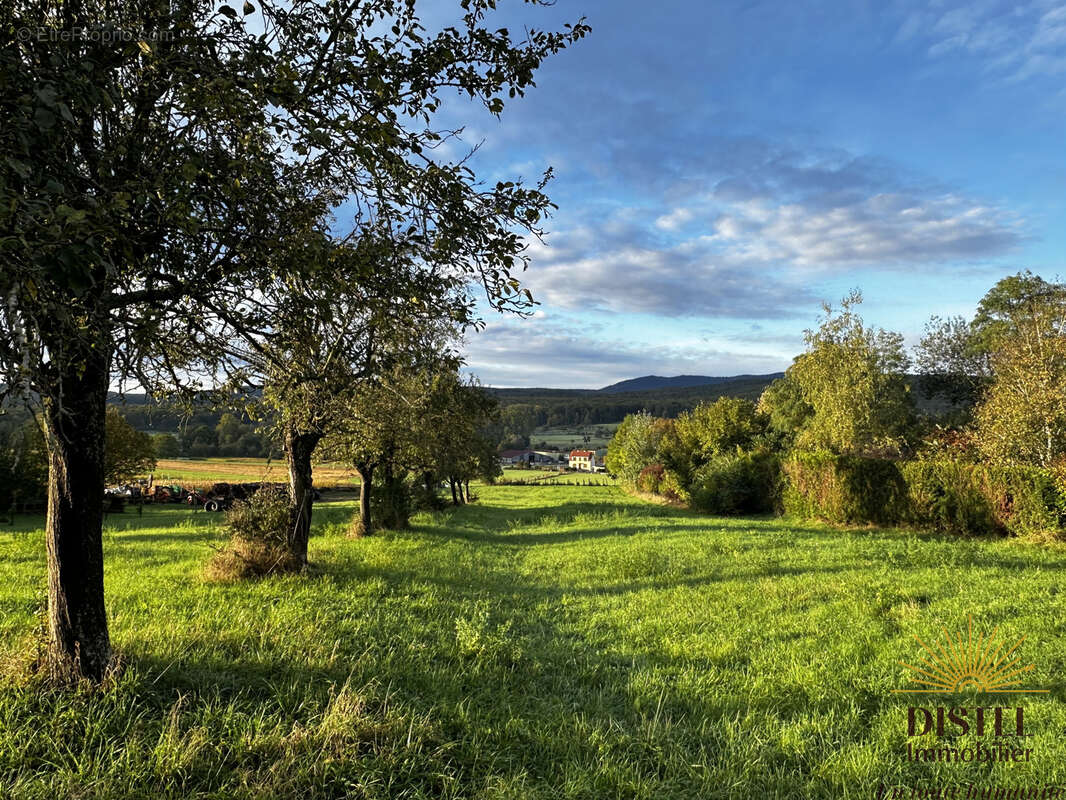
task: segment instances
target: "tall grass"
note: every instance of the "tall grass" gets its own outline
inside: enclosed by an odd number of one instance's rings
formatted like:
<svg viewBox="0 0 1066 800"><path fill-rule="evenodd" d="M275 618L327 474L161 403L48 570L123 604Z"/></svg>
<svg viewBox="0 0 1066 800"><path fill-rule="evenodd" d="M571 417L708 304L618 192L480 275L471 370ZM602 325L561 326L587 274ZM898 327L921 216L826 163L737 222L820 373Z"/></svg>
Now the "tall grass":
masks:
<svg viewBox="0 0 1066 800"><path fill-rule="evenodd" d="M1009 540L961 540L894 530L843 531L773 519L715 519L639 502L610 487L508 487L479 488L480 503L440 514L416 516L413 530L353 540L344 537L351 506L321 505L311 545L312 573L239 584L208 584L202 566L224 538L216 516L165 506L111 517L104 537L112 637L126 664L120 678L102 690L53 693L16 674L0 685L0 797L37 798L871 798L880 783L1030 786L1066 782L1063 637L1066 625L1066 551ZM1052 694L1015 696L1003 704L1024 704L1034 759L1004 766L905 763L905 709L917 699L891 691L905 685L916 633L927 640L963 626L969 614L983 630L1028 637L1021 652L1036 665L1027 682ZM0 639L8 655L31 652L39 632L45 565L40 518L0 531Z"/></svg>

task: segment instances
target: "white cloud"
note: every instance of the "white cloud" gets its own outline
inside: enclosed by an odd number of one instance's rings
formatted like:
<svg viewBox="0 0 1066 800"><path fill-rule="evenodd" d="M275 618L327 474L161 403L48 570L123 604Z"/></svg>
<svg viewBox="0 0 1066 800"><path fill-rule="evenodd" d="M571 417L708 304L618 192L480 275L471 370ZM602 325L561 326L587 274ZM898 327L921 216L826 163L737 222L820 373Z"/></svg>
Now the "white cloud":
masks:
<svg viewBox="0 0 1066 800"><path fill-rule="evenodd" d="M614 382L647 374L675 375L680 374L728 375L744 373L762 374L783 370L790 362L790 354L776 352L780 347L770 347L771 353L759 353L755 342L748 342L748 346L727 347L728 343L696 343L680 345L665 345L597 338L589 335L582 327L575 327L571 318L550 317L542 320L491 321L482 332L467 337L467 371L474 373L487 385L503 387L512 386L568 388L599 388Z"/></svg>
<svg viewBox="0 0 1066 800"><path fill-rule="evenodd" d="M660 229L666 231L676 231L694 218L693 212L689 209L685 208L676 208L669 213L658 217L655 221L655 225Z"/></svg>

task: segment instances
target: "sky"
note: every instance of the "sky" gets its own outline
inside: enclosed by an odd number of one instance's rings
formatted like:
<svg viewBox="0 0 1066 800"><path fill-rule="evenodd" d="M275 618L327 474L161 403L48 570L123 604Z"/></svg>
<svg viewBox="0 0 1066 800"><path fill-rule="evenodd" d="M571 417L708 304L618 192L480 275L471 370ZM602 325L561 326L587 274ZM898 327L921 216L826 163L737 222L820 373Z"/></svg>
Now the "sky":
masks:
<svg viewBox="0 0 1066 800"><path fill-rule="evenodd" d="M917 342L929 316L970 315L983 294L1000 278L1026 268L1049 279L1066 273L1066 4L1044 0L1012 2L656 2L625 0L560 0L548 9L504 0L490 27L556 28L585 16L592 34L542 65L535 88L496 118L462 103L446 106L444 120L465 125L462 146L481 144L472 166L485 180L536 179L550 165L556 174L547 191L556 205L544 242L531 242L524 282L540 304L530 319L487 312L485 329L466 341L467 368L487 385L593 388L640 375L768 373L784 369L803 348L803 330L817 325L822 301L837 302L854 287L863 291L865 320ZM432 11L446 20L450 3L437 2Z"/></svg>

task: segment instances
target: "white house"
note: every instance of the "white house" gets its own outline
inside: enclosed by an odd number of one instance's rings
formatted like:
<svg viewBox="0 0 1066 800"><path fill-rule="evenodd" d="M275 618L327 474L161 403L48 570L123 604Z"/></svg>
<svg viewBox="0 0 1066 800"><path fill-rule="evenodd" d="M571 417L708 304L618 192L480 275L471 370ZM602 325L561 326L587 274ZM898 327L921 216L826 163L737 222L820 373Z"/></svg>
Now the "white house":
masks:
<svg viewBox="0 0 1066 800"><path fill-rule="evenodd" d="M596 464L596 456L595 451L587 450L574 450L569 453L569 467L572 469L588 471L594 471Z"/></svg>

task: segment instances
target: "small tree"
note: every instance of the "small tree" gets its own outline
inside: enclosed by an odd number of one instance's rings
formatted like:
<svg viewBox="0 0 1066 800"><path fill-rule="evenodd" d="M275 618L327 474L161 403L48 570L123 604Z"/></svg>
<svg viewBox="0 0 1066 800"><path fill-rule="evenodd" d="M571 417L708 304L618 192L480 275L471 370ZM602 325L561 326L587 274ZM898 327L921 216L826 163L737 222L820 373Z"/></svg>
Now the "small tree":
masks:
<svg viewBox="0 0 1066 800"><path fill-rule="evenodd" d="M975 411L976 439L979 448L987 458L1000 463L1048 466L1066 457L1066 311L1066 302L1044 302L1016 307L994 338L994 350L990 358L992 381Z"/></svg>
<svg viewBox="0 0 1066 800"><path fill-rule="evenodd" d="M177 458L181 453L181 446L177 439L173 434L167 433L157 433L152 435L152 441L157 459L170 459Z"/></svg>
<svg viewBox="0 0 1066 800"><path fill-rule="evenodd" d="M734 397L723 397L712 403L702 403L691 411L680 414L671 430L662 441L660 448L664 465L678 475L684 485L688 485L692 476L701 466L717 456L750 450L766 433L768 422L767 417L759 412L751 401Z"/></svg>
<svg viewBox="0 0 1066 800"><path fill-rule="evenodd" d="M775 380L764 391L758 401L757 410L767 417L769 429L775 440L775 445L781 449L787 449L793 445L799 433L814 413L813 408L804 399L802 389L793 376L787 374L783 377Z"/></svg>
<svg viewBox="0 0 1066 800"><path fill-rule="evenodd" d="M629 486L635 486L638 478L643 469L657 460L660 444L665 436L669 433L673 425L671 421L654 417L645 410L625 417L608 444L605 466L607 471Z"/></svg>
<svg viewBox="0 0 1066 800"><path fill-rule="evenodd" d="M875 451L898 451L906 446L914 423L914 408L904 376L908 363L901 334L866 327L856 310L863 298L856 290L842 301L841 307L835 310L827 304L823 306L825 314L818 329L805 334L808 348L787 371L786 375L800 387L804 401L814 410L797 437L797 446L807 449L826 449L834 452L860 454Z"/></svg>
<svg viewBox="0 0 1066 800"><path fill-rule="evenodd" d="M135 430L115 407L109 407L106 415L105 476L107 483L123 483L136 476L141 475L154 469L156 465L156 453L152 438L149 434Z"/></svg>

